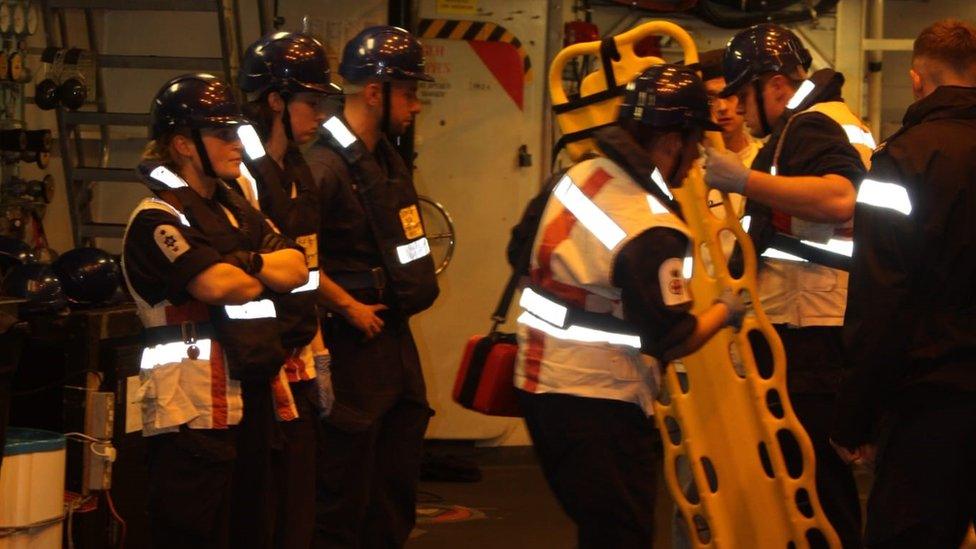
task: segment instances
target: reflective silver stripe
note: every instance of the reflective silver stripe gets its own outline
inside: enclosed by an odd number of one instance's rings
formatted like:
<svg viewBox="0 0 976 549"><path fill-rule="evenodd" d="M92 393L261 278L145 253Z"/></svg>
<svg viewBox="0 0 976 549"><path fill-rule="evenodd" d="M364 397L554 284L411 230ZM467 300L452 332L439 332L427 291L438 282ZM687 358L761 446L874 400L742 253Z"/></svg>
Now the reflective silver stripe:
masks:
<svg viewBox="0 0 976 549"><path fill-rule="evenodd" d="M805 240L799 241L804 245L816 248L849 258L853 256L853 240L831 239L826 243L822 243ZM801 262L807 262L807 260L784 251L774 248L767 248L761 255L767 258Z"/></svg>
<svg viewBox="0 0 976 549"><path fill-rule="evenodd" d="M626 236L626 232L622 229L575 185L569 176L564 176L553 190L553 194L562 205L574 215L584 227L588 230L610 250L614 249Z"/></svg>
<svg viewBox="0 0 976 549"><path fill-rule="evenodd" d="M693 275L693 268L694 266L693 257L687 255L683 260L682 272L682 276L686 279L691 279Z"/></svg>
<svg viewBox="0 0 976 549"><path fill-rule="evenodd" d="M159 165L150 172L149 176L154 179L173 189L187 187L188 185L182 178L165 166Z"/></svg>
<svg viewBox="0 0 976 549"><path fill-rule="evenodd" d="M652 214L666 214L670 211L658 200L652 195L648 194L646 197Z"/></svg>
<svg viewBox="0 0 976 549"><path fill-rule="evenodd" d="M178 363L188 358L187 351L190 345L181 341L177 341L144 348L141 359L140 368L146 370L167 364ZM211 339L201 339L191 344L198 348L199 352L198 359L203 360L209 360L211 349Z"/></svg>
<svg viewBox="0 0 976 549"><path fill-rule="evenodd" d="M773 248L767 248L761 255L766 258L784 260L800 262L807 262L807 260L777 249Z"/></svg>
<svg viewBox="0 0 976 549"><path fill-rule="evenodd" d="M397 247L396 250L400 264L407 264L413 261L429 255L430 251L429 243L425 236L412 242Z"/></svg>
<svg viewBox="0 0 976 549"><path fill-rule="evenodd" d="M910 215L912 211L912 204L905 187L897 183L886 182L865 178L859 187L856 202L894 210L906 215Z"/></svg>
<svg viewBox="0 0 976 549"><path fill-rule="evenodd" d="M673 194L671 192L667 184L664 180L662 175L658 169L654 168L651 175L652 180L662 192L666 196L670 199L674 200Z"/></svg>
<svg viewBox="0 0 976 549"><path fill-rule="evenodd" d="M157 209L168 212L179 218L181 224L188 227L190 226L189 220L185 216L184 214L168 203L158 198L148 198L133 212L132 219L141 211L148 209ZM128 226L126 230L128 232Z"/></svg>
<svg viewBox="0 0 976 549"><path fill-rule="evenodd" d="M740 222L742 227L745 232L748 232L751 225L751 217L750 215L746 215L741 218Z"/></svg>
<svg viewBox="0 0 976 549"><path fill-rule="evenodd" d="M259 204L259 197L258 188L256 180L242 161L239 166L241 174L248 182L251 188L252 200L254 204Z"/></svg>
<svg viewBox="0 0 976 549"><path fill-rule="evenodd" d="M877 145L871 133L854 124L843 124L842 127L846 134L849 141L852 145L861 145L873 150Z"/></svg>
<svg viewBox="0 0 976 549"><path fill-rule="evenodd" d="M640 336L610 332L572 325L567 328L561 328L553 325L525 310L519 317L517 322L541 331L557 339L587 343L604 343L631 347L637 349L641 347Z"/></svg>
<svg viewBox="0 0 976 549"><path fill-rule="evenodd" d="M323 123L323 127L331 133L331 134L342 147L347 147L356 141L356 137L352 133L338 117L333 116Z"/></svg>
<svg viewBox="0 0 976 549"><path fill-rule="evenodd" d="M804 80L798 88L794 95L789 101L786 106L787 109L794 109L798 107L815 88L815 86L813 82L809 80Z"/></svg>
<svg viewBox="0 0 976 549"><path fill-rule="evenodd" d="M309 271L308 279L307 283L299 287L293 289L290 293L297 293L310 291L315 290L319 287L319 280L320 278L318 269L314 269Z"/></svg>
<svg viewBox="0 0 976 549"><path fill-rule="evenodd" d="M827 243L822 243L805 240L801 240L802 244L847 257L852 257L853 251L853 240L841 239L835 239L831 238Z"/></svg>
<svg viewBox="0 0 976 549"><path fill-rule="evenodd" d="M252 160L256 160L266 155L266 153L262 143L255 129L252 125L243 125L238 128L237 132L243 146L248 157Z"/></svg>
<svg viewBox="0 0 976 549"><path fill-rule="evenodd" d="M568 313L568 309L564 306L553 301L535 292L530 288L525 288L522 293L519 303L520 306L534 315L560 328L564 326Z"/></svg>
<svg viewBox="0 0 976 549"><path fill-rule="evenodd" d="M249 302L242 305L225 305L225 311L229 318L233 320L242 320L266 318L276 318L276 310L273 302L269 299L263 299L261 300Z"/></svg>

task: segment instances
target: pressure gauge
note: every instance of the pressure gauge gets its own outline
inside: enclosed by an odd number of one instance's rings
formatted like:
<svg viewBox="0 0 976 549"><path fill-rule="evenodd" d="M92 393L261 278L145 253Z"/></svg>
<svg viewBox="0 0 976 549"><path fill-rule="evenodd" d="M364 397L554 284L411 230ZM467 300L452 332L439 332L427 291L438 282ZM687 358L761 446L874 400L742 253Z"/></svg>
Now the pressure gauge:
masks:
<svg viewBox="0 0 976 549"><path fill-rule="evenodd" d="M7 74L8 80L15 82L21 82L25 73L24 61L25 55L24 51L16 51L9 53Z"/></svg>
<svg viewBox="0 0 976 549"><path fill-rule="evenodd" d="M38 152L35 162L37 166L41 169L45 169L50 165L51 152Z"/></svg>
<svg viewBox="0 0 976 549"><path fill-rule="evenodd" d="M0 34L5 35L10 35L12 28L12 18L10 5L4 1L0 3Z"/></svg>
<svg viewBox="0 0 976 549"><path fill-rule="evenodd" d="M14 34L19 35L23 35L26 30L26 10L24 4L18 3L12 6L12 23L13 21L12 29Z"/></svg>
<svg viewBox="0 0 976 549"><path fill-rule="evenodd" d="M26 30L28 35L33 35L37 32L39 21L39 5L35 2L27 2L26 7Z"/></svg>

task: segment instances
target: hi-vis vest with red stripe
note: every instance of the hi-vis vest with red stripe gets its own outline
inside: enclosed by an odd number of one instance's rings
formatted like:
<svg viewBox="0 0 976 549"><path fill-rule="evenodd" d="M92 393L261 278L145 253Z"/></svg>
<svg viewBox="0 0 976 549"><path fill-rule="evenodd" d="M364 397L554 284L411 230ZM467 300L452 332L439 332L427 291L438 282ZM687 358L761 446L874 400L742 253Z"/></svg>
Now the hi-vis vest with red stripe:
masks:
<svg viewBox="0 0 976 549"><path fill-rule="evenodd" d="M777 249L775 241L763 254L765 264L759 273L759 295L765 311L771 322L803 327L808 326L842 326L847 300L848 272L812 263L785 251ZM773 224L778 232L794 237L804 246L811 247L836 256L842 260L850 258L853 250L853 220L840 224L810 222L773 211ZM870 159L876 144L869 129L842 101L820 102L792 117L783 131L784 136L794 120L809 113L822 113L840 126L859 155L866 169L870 169ZM786 138L780 137L770 171L775 175L782 145Z"/></svg>
<svg viewBox="0 0 976 549"><path fill-rule="evenodd" d="M142 422L141 428L145 436L177 431L182 424L194 429L224 429L241 421L243 410L240 383L230 378L225 356L219 343L213 338L200 338L191 344L184 341L165 342L144 348L142 353L138 394L128 396L129 404L127 414L141 414ZM137 313L146 328L185 325L189 330L192 325L209 321L208 307L203 302L191 301L175 307L166 300L152 306L138 294L129 280L123 253L123 274L128 288L137 305ZM140 212L150 209L162 210L185 220L180 212L162 200L151 198L142 201L133 212L129 221L129 226ZM122 241L124 246L128 233L128 227ZM198 354L190 351L191 345L196 347ZM191 354L196 354L196 359L190 358Z"/></svg>
<svg viewBox="0 0 976 549"><path fill-rule="evenodd" d="M618 166L606 158L595 158L580 163L571 168L556 185L544 211L533 247L530 268L532 286L522 292L518 332L519 348L514 384L519 388L532 393L561 393L587 397L612 399L636 403L650 416L657 383L656 360L640 352L641 342L638 334L576 325L566 311L572 307L591 313L604 313L622 320L621 289L612 284L612 269L617 253L633 238L654 227L667 227L688 235L688 229L682 222Z"/></svg>

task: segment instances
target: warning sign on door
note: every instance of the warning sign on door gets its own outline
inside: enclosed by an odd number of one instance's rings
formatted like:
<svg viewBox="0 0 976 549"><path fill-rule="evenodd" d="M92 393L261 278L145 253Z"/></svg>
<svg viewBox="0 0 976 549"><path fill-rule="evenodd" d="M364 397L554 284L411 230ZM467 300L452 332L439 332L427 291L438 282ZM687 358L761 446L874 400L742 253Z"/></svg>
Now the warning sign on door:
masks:
<svg viewBox="0 0 976 549"><path fill-rule="evenodd" d="M477 14L478 0L437 0L436 5L436 11L440 14L455 14L472 15Z"/></svg>

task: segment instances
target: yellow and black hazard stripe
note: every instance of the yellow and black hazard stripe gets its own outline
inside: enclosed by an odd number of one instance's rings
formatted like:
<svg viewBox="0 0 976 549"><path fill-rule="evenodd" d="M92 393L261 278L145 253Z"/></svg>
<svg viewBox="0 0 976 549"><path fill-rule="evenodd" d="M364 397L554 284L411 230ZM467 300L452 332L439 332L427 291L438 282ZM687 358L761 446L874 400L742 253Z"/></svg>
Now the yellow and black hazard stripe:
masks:
<svg viewBox="0 0 976 549"><path fill-rule="evenodd" d="M531 81L532 75L531 62L527 51L520 40L512 33L500 25L490 22L463 20L435 19L422 19L418 26L418 36L422 38L445 39L472 41L493 41L511 44L517 51L522 62L525 82Z"/></svg>

